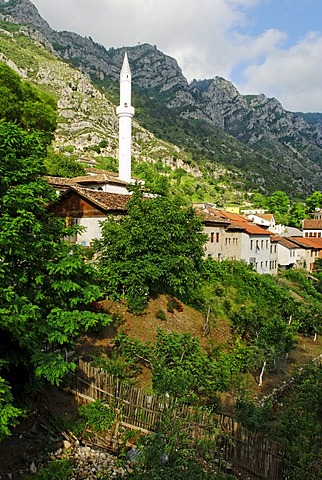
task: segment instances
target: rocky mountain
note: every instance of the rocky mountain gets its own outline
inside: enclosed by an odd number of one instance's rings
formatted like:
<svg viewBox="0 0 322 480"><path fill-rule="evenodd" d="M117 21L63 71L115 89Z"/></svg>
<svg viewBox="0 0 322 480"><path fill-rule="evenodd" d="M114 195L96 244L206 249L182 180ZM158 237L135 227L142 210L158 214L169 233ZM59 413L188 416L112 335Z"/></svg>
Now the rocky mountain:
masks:
<svg viewBox="0 0 322 480"><path fill-rule="evenodd" d="M54 146L57 151L76 156L88 155L92 157L118 157L118 120L116 114L116 106L107 98L105 94L93 85L89 77L54 55L30 35L30 28L6 22L0 22L0 61L4 61L24 78L34 83L57 98L58 114L58 124L55 134ZM133 126L133 140L132 151L134 160L155 162L162 159L165 164L171 167L176 166L183 168L193 175L202 176L198 167L191 165L191 157L178 147L160 139L134 121Z"/></svg>
<svg viewBox="0 0 322 480"><path fill-rule="evenodd" d="M265 192L280 188L295 196L302 196L322 188L322 114L307 114L287 112L278 100L261 95L241 95L231 82L219 77L188 83L175 59L164 54L155 47L147 44L127 48L132 70L138 122L158 136L177 144L204 168L214 172L219 164L242 171L246 185ZM71 32L56 32L42 19L34 5L28 0L1 0L0 11L3 20L26 24L33 27L27 33L57 55L77 67L116 100L118 80L124 49L107 49L93 40Z"/></svg>

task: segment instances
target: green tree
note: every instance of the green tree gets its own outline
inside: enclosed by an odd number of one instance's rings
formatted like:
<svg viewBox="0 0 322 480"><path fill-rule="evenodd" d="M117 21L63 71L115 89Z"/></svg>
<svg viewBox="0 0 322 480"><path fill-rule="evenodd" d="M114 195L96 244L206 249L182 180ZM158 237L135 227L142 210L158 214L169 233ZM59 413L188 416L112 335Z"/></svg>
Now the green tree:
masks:
<svg viewBox="0 0 322 480"><path fill-rule="evenodd" d="M202 264L204 236L202 223L192 208L186 206L176 197L161 196L153 198L144 198L141 191L136 190L128 204L128 215L119 221L112 216L102 224L102 238L97 245L99 252L99 271L102 278L104 287L108 294L117 296L124 293L129 303L130 310L144 310L149 296L161 293L168 293L177 296L184 296L198 283Z"/></svg>
<svg viewBox="0 0 322 480"><path fill-rule="evenodd" d="M12 112L6 113L0 123L0 386L0 437L7 434L9 427L15 425L19 411L13 406L14 396L26 381L34 381L38 378L45 378L54 383L59 383L63 375L74 365L66 362L62 352L72 344L79 332L109 322L109 317L102 314L94 314L88 310L89 304L100 297L100 290L95 284L95 273L92 267L84 263L80 250L73 249L64 241L64 237L71 232L61 219L53 217L47 209L48 204L56 199L56 194L40 176L45 173L43 161L50 138L46 123L29 121L28 127L21 119L32 109L25 109L25 103L21 101L17 110L15 123L6 121L8 116L13 121ZM9 70L8 83L12 91L17 84L23 92L24 86Z"/></svg>
<svg viewBox="0 0 322 480"><path fill-rule="evenodd" d="M13 122L28 131L32 131L36 130L41 132L45 142L49 144L53 137L53 133L56 127L56 101L49 95L41 91L29 83L20 79L19 75L3 62L0 62L0 119Z"/></svg>
<svg viewBox="0 0 322 480"><path fill-rule="evenodd" d="M62 154L56 153L52 151L49 151L44 161L44 164L46 168L48 175L71 178L73 177L85 175L85 169L83 165L74 159Z"/></svg>
<svg viewBox="0 0 322 480"><path fill-rule="evenodd" d="M267 200L267 207L269 210L269 212L274 214L276 219L277 223L288 223L288 214L290 206L290 200L286 193L282 191L275 191Z"/></svg>
<svg viewBox="0 0 322 480"><path fill-rule="evenodd" d="M302 224L302 221L306 216L305 208L302 202L296 202L291 206L289 218L289 224L294 227L301 228Z"/></svg>
<svg viewBox="0 0 322 480"><path fill-rule="evenodd" d="M322 208L322 191L315 191L314 193L307 198L305 202L306 204L306 209L307 213L311 213L315 211L318 208Z"/></svg>
<svg viewBox="0 0 322 480"><path fill-rule="evenodd" d="M156 194L161 195L168 195L170 188L170 181L167 175L161 174L158 170L157 165L145 162L147 163L140 163L134 166L134 173L145 181L145 188L149 191Z"/></svg>
<svg viewBox="0 0 322 480"><path fill-rule="evenodd" d="M267 208L267 197L266 197L262 194L258 192L256 192L251 196L250 200L252 204L255 208Z"/></svg>
<svg viewBox="0 0 322 480"><path fill-rule="evenodd" d="M0 152L1 158L0 187L0 354L2 375L9 386L14 379L17 386L21 377L27 378L44 377L53 383L58 383L60 379L72 365L65 362L62 353L53 351L59 348L67 348L75 339L81 329L89 329L109 319L86 311L86 307L100 296L100 291L94 284L94 270L84 263L78 250L71 251L71 247L62 240L68 232L61 220L53 217L46 209L46 205L55 199L55 193L38 175L43 172L41 156L43 149L38 133L26 133L16 125L0 122Z"/></svg>

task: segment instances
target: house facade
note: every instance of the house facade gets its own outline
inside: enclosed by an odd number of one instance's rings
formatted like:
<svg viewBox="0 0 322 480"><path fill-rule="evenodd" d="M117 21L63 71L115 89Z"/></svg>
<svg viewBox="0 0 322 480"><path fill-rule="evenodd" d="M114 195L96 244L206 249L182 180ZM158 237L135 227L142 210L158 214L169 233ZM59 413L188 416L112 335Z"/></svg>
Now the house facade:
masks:
<svg viewBox="0 0 322 480"><path fill-rule="evenodd" d="M122 195L106 192L96 191L79 187L72 187L59 197L55 203L51 205L49 209L54 215L65 218L70 225L77 225L84 227L84 231L78 233L73 237L67 238L71 243L75 243L84 246L89 246L93 240L101 238L101 222L106 219L108 215L122 216L127 213L126 206L130 198L130 195Z"/></svg>
<svg viewBox="0 0 322 480"><path fill-rule="evenodd" d="M283 269L298 268L303 268L305 264L306 253L304 248L297 244L292 241L292 237L281 237L276 235L271 238L272 246L273 248L275 245L276 252L276 256L277 262L279 267Z"/></svg>
<svg viewBox="0 0 322 480"><path fill-rule="evenodd" d="M267 231L260 227L248 221L243 217L234 213L216 209L208 206L203 207L199 205L196 210L202 217L205 225L204 229L208 236L208 240L205 246L205 254L217 260L222 260L226 259L233 260L241 260L253 265L254 269L259 273L270 273L270 242L271 232Z"/></svg>
<svg viewBox="0 0 322 480"><path fill-rule="evenodd" d="M303 258L303 267L309 272L314 270L314 263L317 258L322 258L322 237L291 237L291 241L298 245L304 251Z"/></svg>
<svg viewBox="0 0 322 480"><path fill-rule="evenodd" d="M322 238L322 219L304 219L302 223L303 233L303 237L310 238Z"/></svg>

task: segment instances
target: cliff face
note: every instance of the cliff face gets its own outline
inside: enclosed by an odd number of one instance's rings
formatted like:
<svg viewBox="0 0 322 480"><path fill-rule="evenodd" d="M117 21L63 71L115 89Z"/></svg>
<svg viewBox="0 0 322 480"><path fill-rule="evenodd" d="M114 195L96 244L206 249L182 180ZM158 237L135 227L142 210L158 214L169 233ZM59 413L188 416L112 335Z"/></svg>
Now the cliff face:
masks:
<svg viewBox="0 0 322 480"><path fill-rule="evenodd" d="M233 137L247 147L246 153L236 142L232 148L232 165L243 168L264 189L269 188L269 182L274 185L274 178L282 180L282 184L291 191L310 193L313 189L321 189L322 181L322 116L287 112L278 100L261 95L241 95L231 82L219 77L188 83L176 61L148 43L127 48L131 66L133 82L141 95L154 99L154 107L168 115L170 111L181 119L188 120L184 129L194 143L196 136L189 128L189 120L206 122L209 126L208 136L216 136L219 128ZM5 18L18 23L24 23L32 26L37 30L29 31L29 35L35 37L56 54L100 82L118 82L120 69L125 49L106 49L92 40L70 32L56 32L42 19L34 5L28 0L11 0L0 4L0 12ZM221 161L225 158L226 166L229 160L224 154L220 154L221 145L210 149L205 143L202 148L206 157L211 161ZM233 157L244 157L239 161L234 161ZM226 136L227 145L233 143Z"/></svg>
<svg viewBox="0 0 322 480"><path fill-rule="evenodd" d="M57 100L58 112L58 122L55 134L54 148L59 151L78 156L87 155L94 157L98 156L98 151L101 156L118 158L118 122L115 105L92 83L89 77L51 53L38 42L37 35L30 27L24 26L13 29L3 24L0 28L0 61L4 61L25 78L53 94ZM158 139L134 120L133 125L132 154L134 160L152 162L162 159L168 166L179 166L196 176L201 175L199 169L190 165L191 160L187 154L174 145Z"/></svg>

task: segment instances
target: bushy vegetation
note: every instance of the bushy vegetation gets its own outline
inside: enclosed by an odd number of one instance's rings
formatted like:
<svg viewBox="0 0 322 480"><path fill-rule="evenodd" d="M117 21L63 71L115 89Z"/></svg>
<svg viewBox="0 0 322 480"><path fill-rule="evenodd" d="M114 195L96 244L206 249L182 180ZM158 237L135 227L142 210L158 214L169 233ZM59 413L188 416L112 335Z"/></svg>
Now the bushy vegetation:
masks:
<svg viewBox="0 0 322 480"><path fill-rule="evenodd" d="M127 299L129 307L132 311L139 312L145 309L149 297L162 293L173 295L189 295L198 283L202 264L204 236L202 232L202 222L196 215L192 207L184 205L179 197L161 196L153 198L143 197L140 190L136 189L127 205L128 215L121 220L111 217L102 223L102 239L95 244L99 254L98 272L102 282L102 287L109 296L119 298L123 295Z"/></svg>
<svg viewBox="0 0 322 480"><path fill-rule="evenodd" d="M156 392L168 393L184 402L199 404L217 405L218 393L230 390L238 391L242 386L242 376L247 372L253 374L258 381L262 380L264 372L277 369L283 362L287 353L295 346L297 332L301 331L309 334L321 317L304 321L302 305L290 295L288 285L279 282L271 276L260 276L244 263L228 261L220 262L206 259L199 284L194 289L194 294L189 297L192 304L206 313L209 308L212 322L217 318L225 318L230 325L232 335L229 346L214 347L204 350L197 339L187 334L182 335L175 332L167 334L160 329L154 344L144 344L122 332L116 338L113 354L120 362L125 360L131 364L144 365L151 369L153 387ZM311 310L315 306L314 302L310 304Z"/></svg>
<svg viewBox="0 0 322 480"><path fill-rule="evenodd" d="M46 173L51 176L72 178L73 177L81 176L86 174L84 166L73 157L64 155L65 154L55 152L52 150L47 151L47 156L44 160L44 164L46 168Z"/></svg>
<svg viewBox="0 0 322 480"><path fill-rule="evenodd" d="M304 478L311 480L319 480L321 471L322 459L321 437L322 431L321 399L322 395L322 370L321 365L311 364L300 371L296 376L291 388L279 398L278 403L267 402L260 406L246 398L241 398L238 404L238 411L240 420L251 429L255 428L262 431L280 443L286 454L285 463L285 473L291 480L297 480Z"/></svg>
<svg viewBox="0 0 322 480"><path fill-rule="evenodd" d="M81 250L72 247L64 241L65 236L73 232L62 219L54 218L46 207L56 199L56 194L41 177L46 171L43 163L56 123L55 102L50 98L45 97L5 65L0 63L0 88L2 92L0 108L0 273L0 409L0 438L9 433L9 429L15 424L20 410L15 404L15 397L27 384L35 386L43 378L57 385L68 370L75 368L75 364L66 361L65 354L79 333L111 322L110 316L102 314L95 314L88 310L88 305L100 297L100 290L95 284L95 271L90 265L84 263Z"/></svg>
<svg viewBox="0 0 322 480"><path fill-rule="evenodd" d="M214 438L217 431L215 426L208 425L204 432L204 438L197 440L191 434L195 425L200 425L201 411L195 408L195 413L188 418L182 419L175 415L171 407L164 416L157 432L139 439L136 460L132 470L125 478L131 480L171 480L175 479L186 480L235 480L236 476L225 473L224 466L226 462L222 462L222 455Z"/></svg>

